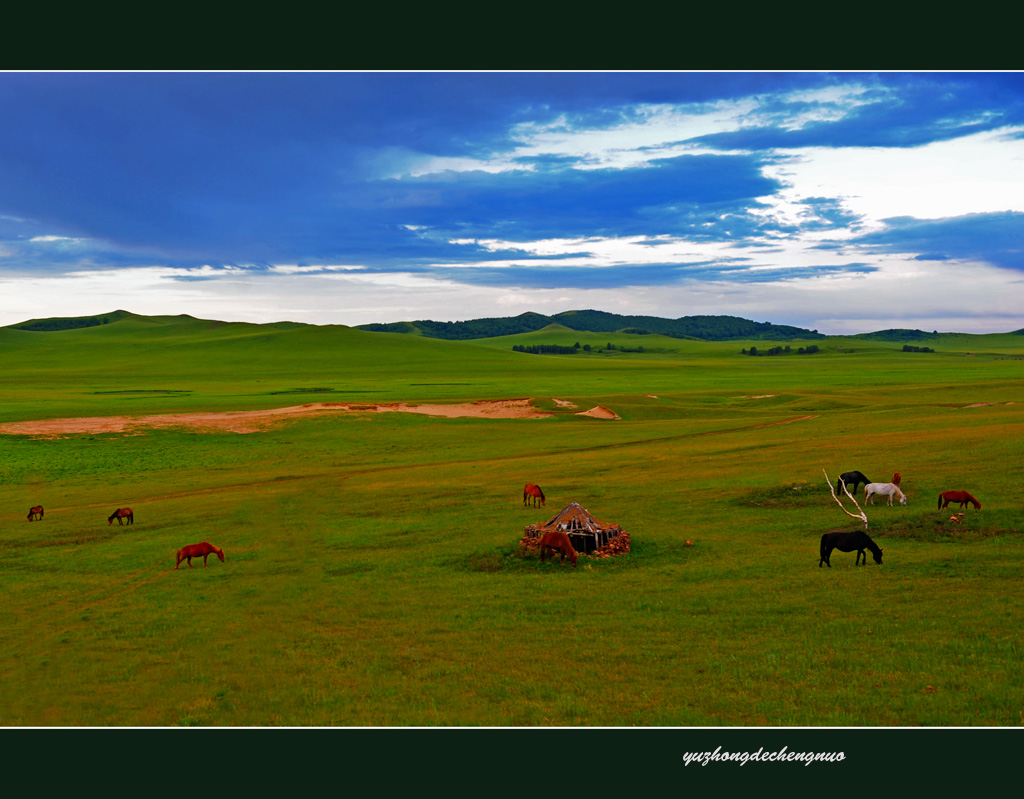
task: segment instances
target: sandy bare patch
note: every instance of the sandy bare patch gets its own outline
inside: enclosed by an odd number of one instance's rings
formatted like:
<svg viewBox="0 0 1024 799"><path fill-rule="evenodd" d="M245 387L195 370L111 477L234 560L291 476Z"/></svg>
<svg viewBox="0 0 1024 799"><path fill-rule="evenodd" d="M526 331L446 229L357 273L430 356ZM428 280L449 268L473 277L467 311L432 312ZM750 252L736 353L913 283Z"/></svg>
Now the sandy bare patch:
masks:
<svg viewBox="0 0 1024 799"><path fill-rule="evenodd" d="M162 428L183 427L200 431L250 433L265 429L294 416L335 412L407 412L452 418L465 417L512 419L535 419L548 417L553 414L535 409L529 399L516 399L445 405L441 404L412 405L401 403L369 404L345 403L315 403L283 408L252 411L164 414L134 417L123 416L70 418L6 423L0 425L0 433L51 438L77 434L119 433L132 434L140 432L142 428Z"/></svg>
<svg viewBox="0 0 1024 799"><path fill-rule="evenodd" d="M739 397L742 399L753 399L770 398L778 396L778 394L763 394L761 395L755 395L745 396Z"/></svg>
<svg viewBox="0 0 1024 799"><path fill-rule="evenodd" d="M587 411L577 413L573 415L585 416L602 419L617 420L621 418L611 410L601 405L598 405Z"/></svg>
<svg viewBox="0 0 1024 799"><path fill-rule="evenodd" d="M556 398L552 398L555 404L560 407L570 408L574 408L579 407L574 403Z"/></svg>
<svg viewBox="0 0 1024 799"><path fill-rule="evenodd" d="M987 402L970 404L963 407L973 408L978 407L985 407L997 405L1010 405L1014 404L1011 400L1011 402Z"/></svg>
<svg viewBox="0 0 1024 799"><path fill-rule="evenodd" d="M354 404L341 406L346 410L372 410L376 412L405 412L452 418L459 417L494 418L510 419L515 418L531 419L546 418L553 414L536 409L528 398L513 400L483 401L459 404L435 404L413 405L398 403L380 404L371 406ZM334 404L325 404L324 407L334 407Z"/></svg>

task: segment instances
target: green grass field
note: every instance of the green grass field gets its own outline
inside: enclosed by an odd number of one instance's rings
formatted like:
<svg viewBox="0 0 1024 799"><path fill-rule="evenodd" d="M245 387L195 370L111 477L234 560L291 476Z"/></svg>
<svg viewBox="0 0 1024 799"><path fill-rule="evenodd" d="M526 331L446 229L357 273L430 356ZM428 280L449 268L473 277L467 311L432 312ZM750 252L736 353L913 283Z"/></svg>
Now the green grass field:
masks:
<svg viewBox="0 0 1024 799"><path fill-rule="evenodd" d="M739 350L766 342L719 343L551 329L518 336L460 343L334 327L235 324L126 315L104 326L55 333L0 329L0 423L68 417L266 409L318 402L452 402L530 397L542 409L562 412L548 420L435 418L412 414L343 413L303 417L257 433L205 433L185 428L43 438L0 434L0 725L11 726L1016 726L1024 724L1024 525L1021 454L1024 437L1024 335L946 335L928 342L936 353L903 353L900 343L826 338L819 354L752 358ZM522 557L516 547L526 525L543 521L573 500L632 534L628 556L563 565ZM854 566L854 554L832 553L832 569L818 567L821 533L861 527L832 501L822 470L834 481L840 472L857 468L879 482L900 470L908 506L866 506L872 536L884 551L884 565ZM940 490L968 489L984 504L958 525L936 507ZM175 550L204 539L224 548L228 559L174 571ZM596 350L562 357L513 353L513 344L579 342ZM553 400L613 409L618 422L575 416ZM545 509L522 506L525 482L539 483L549 497ZM107 515L122 505L135 509L134 526L107 525ZM47 508L43 521L28 523L25 514L36 503ZM644 352L595 351L610 343Z"/></svg>

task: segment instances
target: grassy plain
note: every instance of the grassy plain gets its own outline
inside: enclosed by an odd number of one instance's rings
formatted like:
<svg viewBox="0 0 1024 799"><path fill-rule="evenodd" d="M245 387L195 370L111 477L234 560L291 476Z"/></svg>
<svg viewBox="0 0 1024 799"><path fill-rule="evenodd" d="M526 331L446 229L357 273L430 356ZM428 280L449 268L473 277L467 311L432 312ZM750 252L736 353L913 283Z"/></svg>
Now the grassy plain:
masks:
<svg viewBox="0 0 1024 799"><path fill-rule="evenodd" d="M623 418L609 422L563 413L545 420L446 419L407 414L342 413L297 419L257 434L205 433L182 429L44 439L0 434L0 724L96 726L435 726L1016 726L1024 724L1024 514L1021 509L1024 336L945 336L926 342L936 353L902 353L899 343L840 338L819 341L820 354L751 358L739 349L764 342L717 343L556 330L465 343L288 324L262 326L127 316L102 327L48 333L0 329L0 422L65 417L270 408L313 402L444 402L531 397L540 408L607 406ZM524 525L544 520L572 500L632 533L633 550L628 556L564 567L517 555ZM833 553L831 569L818 567L818 538L827 530L859 528L832 502L822 473L859 469L880 482L901 471L907 507L868 506L871 534L884 551L884 565L853 566L854 554ZM579 342L598 348L610 342L646 351L543 356L511 352L512 344ZM225 548L227 562L173 571L175 550L205 539ZM966 488L984 504L956 526L936 508L938 492ZM540 483L549 497L543 510L521 505L523 483ZM106 516L125 504L136 510L134 526L107 525ZM47 508L41 523L25 520L35 503Z"/></svg>

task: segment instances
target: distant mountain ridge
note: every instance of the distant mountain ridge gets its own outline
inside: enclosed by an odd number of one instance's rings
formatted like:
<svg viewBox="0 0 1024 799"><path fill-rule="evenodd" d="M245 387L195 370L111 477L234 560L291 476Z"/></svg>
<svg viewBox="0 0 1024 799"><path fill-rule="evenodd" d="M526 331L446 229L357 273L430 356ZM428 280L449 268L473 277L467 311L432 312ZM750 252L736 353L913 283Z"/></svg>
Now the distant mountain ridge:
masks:
<svg viewBox="0 0 1024 799"><path fill-rule="evenodd" d="M754 340L782 341L804 339L844 338L893 342L937 339L944 334L916 329L894 328L865 333L828 336L809 329L766 322L760 323L738 317L722 315L699 315L671 319L649 316L632 316L592 310L565 311L552 316L529 312L513 317L484 318L457 322L439 322L430 320L351 326L353 330L410 334L427 338L458 340L478 339L532 332L554 325L582 332L652 334L709 341ZM320 325L298 322L251 323L200 319L187 314L156 316L138 315L122 309L94 316L38 318L0 327L6 329L40 332L72 331L130 321L147 324L170 325L194 323L215 327L228 326L283 329L327 327L349 327L344 325ZM1010 331L1007 335L1024 335L1024 329Z"/></svg>
<svg viewBox="0 0 1024 799"><path fill-rule="evenodd" d="M580 332L621 332L657 334L677 338L694 338L708 341L820 339L827 337L814 330L765 322L756 322L738 317L705 315L689 316L672 319L650 316L623 315L595 310L577 310L564 312L550 316L529 312L513 317L486 318L456 322L439 322L428 320L382 324L365 324L356 327L366 331L416 334L433 338L460 340L484 338L533 332L555 323Z"/></svg>

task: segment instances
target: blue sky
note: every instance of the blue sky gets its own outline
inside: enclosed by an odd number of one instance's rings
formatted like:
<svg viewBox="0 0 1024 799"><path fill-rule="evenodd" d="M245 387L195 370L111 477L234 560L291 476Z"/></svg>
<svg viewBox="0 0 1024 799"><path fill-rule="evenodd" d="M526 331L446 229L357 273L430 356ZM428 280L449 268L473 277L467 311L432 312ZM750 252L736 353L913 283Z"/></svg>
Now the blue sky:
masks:
<svg viewBox="0 0 1024 799"><path fill-rule="evenodd" d="M0 83L0 326L38 317L93 314L116 310L258 322L287 320L345 325L418 319L453 320L588 308L669 317L721 313L845 334L900 327L998 333L1024 328L1024 73L620 72L61 73L6 72Z"/></svg>

